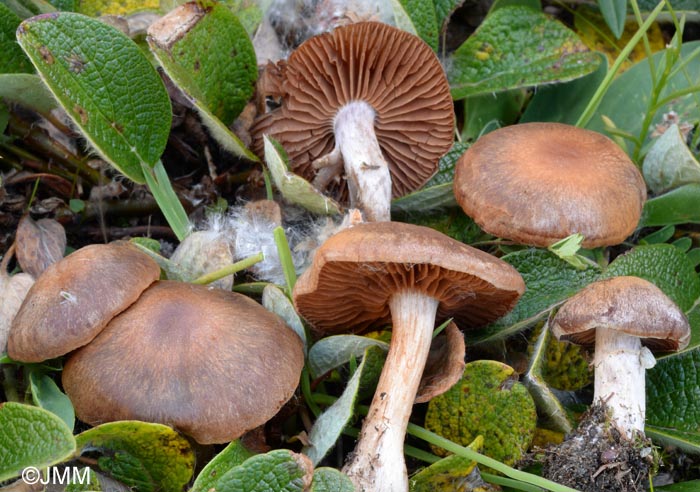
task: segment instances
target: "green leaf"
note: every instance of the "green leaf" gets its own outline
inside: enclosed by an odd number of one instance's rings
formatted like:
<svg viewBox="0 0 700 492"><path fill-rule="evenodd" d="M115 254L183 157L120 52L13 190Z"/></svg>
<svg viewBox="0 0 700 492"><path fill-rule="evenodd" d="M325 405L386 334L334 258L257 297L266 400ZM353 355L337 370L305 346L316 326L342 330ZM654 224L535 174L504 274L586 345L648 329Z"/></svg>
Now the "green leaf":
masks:
<svg viewBox="0 0 700 492"><path fill-rule="evenodd" d="M700 295L700 279L697 275L692 264L680 250L672 245L666 244L656 244L658 245L638 246L627 253L616 258L603 273L602 278L608 278L626 275L636 276L652 282L658 287L684 311L688 311Z"/></svg>
<svg viewBox="0 0 700 492"><path fill-rule="evenodd" d="M325 215L335 215L340 213L340 208L334 200L322 194L307 181L300 176L289 171L285 159L280 151L270 138L264 136L265 161L275 185L285 199L306 209L313 213Z"/></svg>
<svg viewBox="0 0 700 492"><path fill-rule="evenodd" d="M456 455L450 455L432 464L410 477L409 491L414 492L445 492L453 490L489 490L481 477L475 461ZM477 439L483 440L479 435Z"/></svg>
<svg viewBox="0 0 700 492"><path fill-rule="evenodd" d="M597 0L598 6L608 26L616 38L619 40L624 30L627 11L627 0Z"/></svg>
<svg viewBox="0 0 700 492"><path fill-rule="evenodd" d="M439 27L436 15L436 9L433 0L398 0L406 13L407 12L418 36L430 46L435 51L437 51L439 40L438 31Z"/></svg>
<svg viewBox="0 0 700 492"><path fill-rule="evenodd" d="M700 9L700 0L674 0L672 5L677 16L680 16L684 12L691 12L695 15ZM651 12L658 3L656 0L639 0L638 3L641 12Z"/></svg>
<svg viewBox="0 0 700 492"><path fill-rule="evenodd" d="M354 492L355 490L354 486L349 478L338 470L327 467L322 467L314 470L312 483L309 492Z"/></svg>
<svg viewBox="0 0 700 492"><path fill-rule="evenodd" d="M33 71L31 64L17 43L15 37L15 32L22 19L12 11L4 4L0 2L0 73L29 73Z"/></svg>
<svg viewBox="0 0 700 492"><path fill-rule="evenodd" d="M193 2L181 6L150 26L147 39L151 50L170 77L191 101L214 138L230 153L255 161L259 160L228 127L238 115L254 92L257 70L255 52L249 37L238 19L227 6L213 3L205 8Z"/></svg>
<svg viewBox="0 0 700 492"><path fill-rule="evenodd" d="M29 371L30 383L33 401L36 405L49 411L60 417L71 431L73 430L75 419L74 409L70 400L58 387L51 377L36 371Z"/></svg>
<svg viewBox="0 0 700 492"><path fill-rule="evenodd" d="M649 199L645 202L639 227L648 227L670 225L689 223L700 223L700 184L690 184L682 186L662 195Z"/></svg>
<svg viewBox="0 0 700 492"><path fill-rule="evenodd" d="M664 358L658 361L655 367L647 371L647 420L645 430L650 437L664 444L671 444L679 447L685 451L700 455L700 370L700 349L696 349L677 356Z"/></svg>
<svg viewBox="0 0 700 492"><path fill-rule="evenodd" d="M511 312L484 330L474 333L465 333L467 340L474 338L479 341L504 338L529 326L544 316L554 307L590 283L596 280L601 271L591 265L585 269L581 270L560 259L551 252L539 249L528 249L506 255L502 258L517 269L522 276L526 284L526 290L516 306Z"/></svg>
<svg viewBox="0 0 700 492"><path fill-rule="evenodd" d="M65 485L65 492L102 492L103 488L100 479L100 475L88 467L83 467L77 471L78 476L72 475L77 479L69 481L71 482ZM77 473L73 471L74 474Z"/></svg>
<svg viewBox="0 0 700 492"><path fill-rule="evenodd" d="M551 390L549 386L544 379L543 370L546 360L546 352L549 341L552 336L547 324L545 324L540 333L535 344L528 369L523 378L523 383L527 388L532 396L537 408L538 413L548 426L550 428L565 433L569 433L573 428L560 402Z"/></svg>
<svg viewBox="0 0 700 492"><path fill-rule="evenodd" d="M0 99L0 143L3 138L3 134L9 122L9 110L6 104Z"/></svg>
<svg viewBox="0 0 700 492"><path fill-rule="evenodd" d="M682 482L661 486L654 487L654 491L665 492L695 492L700 489L700 480L691 480L693 481Z"/></svg>
<svg viewBox="0 0 700 492"><path fill-rule="evenodd" d="M192 475L194 467L194 453L187 440L168 426L134 421L122 421L103 424L81 433L76 437L78 447L81 453L90 452L98 452L104 455L100 459L100 465L105 471L109 471L116 479L128 485L142 484L139 490L152 490L180 492Z"/></svg>
<svg viewBox="0 0 700 492"><path fill-rule="evenodd" d="M332 370L350 361L351 358L360 358L365 352L368 347L375 346L388 351L389 344L383 341L367 337L355 335L334 335L322 339L313 345L309 352L308 362L311 375L316 378L320 377Z"/></svg>
<svg viewBox="0 0 700 492"><path fill-rule="evenodd" d="M161 161L157 160L153 167L149 168L146 163L142 162L141 165L142 174L148 187L159 206L159 208L180 242L190 233L190 225L187 214L183 206L174 190L163 165Z"/></svg>
<svg viewBox="0 0 700 492"><path fill-rule="evenodd" d="M491 94L483 94L471 96L464 99L464 110L465 120L461 136L464 142L474 142L481 136L504 126L513 124L519 118L527 93L521 89L517 89Z"/></svg>
<svg viewBox="0 0 700 492"><path fill-rule="evenodd" d="M94 17L98 17L104 15L127 15L137 11L147 9L155 11L160 10L160 0L79 0L79 8L81 13Z"/></svg>
<svg viewBox="0 0 700 492"><path fill-rule="evenodd" d="M255 454L250 451L238 440L232 442L212 459L202 470L195 481L190 492L209 492L215 489L218 480L227 472L231 469L242 464Z"/></svg>
<svg viewBox="0 0 700 492"><path fill-rule="evenodd" d="M306 357L307 344L306 335L303 324L293 305L287 296L277 286L270 284L263 289L262 304L267 310L278 315L285 323L289 327L300 337L304 345L304 354Z"/></svg>
<svg viewBox="0 0 700 492"><path fill-rule="evenodd" d="M441 35L445 33L452 13L463 4L465 0L434 0L436 20L438 29L439 29Z"/></svg>
<svg viewBox="0 0 700 492"><path fill-rule="evenodd" d="M689 149L677 125L673 124L659 137L653 143L644 160L642 169L645 181L654 194L658 195L685 184L700 183L700 165Z"/></svg>
<svg viewBox="0 0 700 492"><path fill-rule="evenodd" d="M300 492L305 491L312 479L313 466L305 456L283 449L279 449L251 457L242 464L232 469L223 476L213 488L218 492L268 492L272 491L279 492Z"/></svg>
<svg viewBox="0 0 700 492"><path fill-rule="evenodd" d="M433 176L426 184L423 189L427 189L440 184L452 184L456 163L469 147L468 144L460 142L455 142L450 150L445 155L440 158L437 171Z"/></svg>
<svg viewBox="0 0 700 492"><path fill-rule="evenodd" d="M56 101L46 87L39 76L34 74L0 74L0 98L9 101L14 102L35 110L40 113L46 114L57 106Z"/></svg>
<svg viewBox="0 0 700 492"><path fill-rule="evenodd" d="M416 191L395 199L391 203L391 214L408 214L457 206L458 205L454 196L452 182L442 184L433 186Z"/></svg>
<svg viewBox="0 0 700 492"><path fill-rule="evenodd" d="M610 119L616 128L624 129L625 132L635 136L642 134L646 142L650 137L652 128L645 129L641 128L651 95L654 91L648 59L644 59L631 67L617 77L607 91L595 113L586 127L593 130L610 134L603 118L604 116ZM691 123L700 121L700 109L697 93L692 93L673 98L654 110L655 116L652 121L652 126L661 122L663 114L673 111L682 116L682 120ZM661 89L660 100L677 91L686 90L690 87L697 86L697 82L700 78L700 59L696 58L669 80L668 84ZM681 56L677 65L694 51L700 47L700 40L684 44L681 49ZM653 55L652 60L657 71L662 71L669 48Z"/></svg>
<svg viewBox="0 0 700 492"><path fill-rule="evenodd" d="M19 476L24 468L31 466L41 469L61 462L72 456L76 449L76 442L71 431L60 418L45 409L17 403L10 402L0 404L0 482Z"/></svg>
<svg viewBox="0 0 700 492"><path fill-rule="evenodd" d="M56 13L34 17L23 22L18 30L18 40L50 90L93 148L106 160L133 181L143 184L142 164L152 167L157 163L166 145L171 123L171 109L169 97L160 78L140 48L123 33L95 19L72 13Z"/></svg>
<svg viewBox="0 0 700 492"><path fill-rule="evenodd" d="M341 396L317 418L308 436L308 445L304 447L303 453L308 456L314 465L318 464L335 444L343 430L353 416L356 402L367 357L363 357L362 361L348 382Z"/></svg>
<svg viewBox="0 0 700 492"><path fill-rule="evenodd" d="M525 7L514 6L500 8L487 17L472 36L458 48L448 62L448 76L453 98L458 99L477 94L484 94L575 79L591 72L599 65L599 58L588 50L574 33L559 22L551 19L544 14Z"/></svg>
<svg viewBox="0 0 700 492"><path fill-rule="evenodd" d="M608 69L608 59L604 54L595 53L600 62L597 68L591 73L580 78L565 83L548 85L539 87L527 107L520 120L521 123L537 121L542 122L557 122L574 125L585 109L589 101L593 96L597 88L604 79Z"/></svg>
<svg viewBox="0 0 700 492"><path fill-rule="evenodd" d="M547 249L566 262L578 269L585 269L587 265L585 258L577 254L585 237L579 233L575 233L547 247Z"/></svg>

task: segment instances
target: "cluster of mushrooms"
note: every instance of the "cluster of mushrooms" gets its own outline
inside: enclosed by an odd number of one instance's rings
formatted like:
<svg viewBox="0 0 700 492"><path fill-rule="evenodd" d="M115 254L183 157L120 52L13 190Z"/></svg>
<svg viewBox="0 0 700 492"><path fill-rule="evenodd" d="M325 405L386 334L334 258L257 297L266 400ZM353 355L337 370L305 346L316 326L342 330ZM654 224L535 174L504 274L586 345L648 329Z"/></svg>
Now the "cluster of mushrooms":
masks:
<svg viewBox="0 0 700 492"><path fill-rule="evenodd" d="M14 361L39 362L68 354L62 375L63 387L73 404L78 418L91 425L118 420L138 420L168 424L203 444L228 442L269 420L294 394L304 362L302 343L298 336L278 317L247 297L230 291L174 281L160 280L160 268L150 257L128 242L86 246L48 267L33 285L13 321L8 337L8 354Z"/></svg>
<svg viewBox="0 0 700 492"><path fill-rule="evenodd" d="M379 23L357 23L308 40L279 67L274 92L281 106L259 118L253 128L254 146L260 154L263 134L276 138L288 152L293 170L330 194L360 209L367 222L339 232L317 249L311 266L300 278L294 289L295 306L319 336L348 331L361 332L392 324L391 348L355 449L344 469L360 491L407 491L408 485L402 442L436 323L451 317L462 330L478 328L509 312L526 288L518 272L503 261L428 229L413 225L390 222L390 200L421 187L436 170L438 160L452 145L454 119L448 83L433 52L416 37ZM485 231L518 244L545 247L576 233L584 235L584 248L618 245L636 229L646 197L646 184L633 162L610 139L597 133L557 123L533 123L504 128L482 137L457 162L453 193L461 206ZM644 428L644 370L654 364L649 348L667 351L683 348L689 341L689 325L683 313L654 285L637 277L621 277L595 283L563 305L551 328L558 339L595 347L595 402L606 405L621 434L630 438Z"/></svg>
<svg viewBox="0 0 700 492"><path fill-rule="evenodd" d="M389 352L355 450L343 469L359 491L406 492L409 486L402 445L436 325L451 317L461 330L473 330L495 321L513 308L525 290L524 281L512 265L426 227L390 221L390 200L422 187L437 170L438 160L453 144L454 112L449 86L437 56L419 38L385 24L361 21L309 39L276 68L278 80L270 95L280 102L277 108L259 116L252 129L255 151L262 154L263 134L275 138L288 153L292 169L332 196L361 211L365 221L340 231L322 244L293 290L294 305L318 336L393 327ZM80 419L91 424L120 419L136 419L166 423L204 443L227 442L268 420L294 393L304 361L301 341L281 320L247 298L229 291L161 280L158 265L127 243L85 247L49 268L34 285L14 321L9 340L9 355L17 361L36 362L69 353L62 381ZM458 160L453 191L461 207L487 232L523 245L546 247L574 233L583 233L585 248L619 244L636 229L647 191L639 171L620 148L601 134L556 123L533 123L504 128L482 137ZM647 349L676 350L688 344L689 326L682 312L655 286L637 277L620 277L593 284L563 305L551 326L558 339L595 346L595 400L607 404L614 422L627 437L644 430L644 369L654 362Z"/></svg>

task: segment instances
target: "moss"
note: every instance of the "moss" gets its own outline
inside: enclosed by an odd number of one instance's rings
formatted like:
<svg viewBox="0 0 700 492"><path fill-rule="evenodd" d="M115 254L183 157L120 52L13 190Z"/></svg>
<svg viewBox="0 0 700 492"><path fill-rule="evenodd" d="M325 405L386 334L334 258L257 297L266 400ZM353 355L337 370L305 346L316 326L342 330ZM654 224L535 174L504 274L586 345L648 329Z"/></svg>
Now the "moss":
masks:
<svg viewBox="0 0 700 492"><path fill-rule="evenodd" d="M477 435L482 435L484 439L483 453L502 462L510 465L520 460L533 439L536 423L536 414L535 405L526 388L518 382L517 373L510 367L497 361L475 361L466 365L462 378L458 383L445 393L431 400L427 411L425 427L440 435L463 445L468 445ZM446 451L440 448L432 448L435 453L442 456L447 455Z"/></svg>

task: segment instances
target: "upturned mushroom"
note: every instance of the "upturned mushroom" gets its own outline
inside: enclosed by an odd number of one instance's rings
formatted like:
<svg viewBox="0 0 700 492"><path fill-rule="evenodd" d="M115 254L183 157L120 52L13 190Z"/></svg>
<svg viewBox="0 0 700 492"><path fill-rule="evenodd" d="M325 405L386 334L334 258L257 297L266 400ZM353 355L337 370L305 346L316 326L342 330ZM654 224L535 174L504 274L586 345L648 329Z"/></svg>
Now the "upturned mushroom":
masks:
<svg viewBox="0 0 700 492"><path fill-rule="evenodd" d="M572 297L561 308L550 324L552 332L558 339L586 346L595 346L594 367L594 403L605 404L611 415L611 419L622 435L630 439L638 432L643 434L645 418L645 370L655 365L655 360L650 350L663 351L676 351L688 345L690 336L690 326L683 312L655 285L639 277L621 276L592 283Z"/></svg>
<svg viewBox="0 0 700 492"><path fill-rule="evenodd" d="M107 324L112 318L132 304L146 288L160 277L160 269L154 260L125 241L103 245L98 244L84 247L48 267L29 290L11 325L8 341L8 354L12 359L23 362L38 362L61 356L90 342Z"/></svg>
<svg viewBox="0 0 700 492"><path fill-rule="evenodd" d="M282 94L281 107L261 116L252 129L254 150L262 157L264 133L278 140L288 153L293 171L310 180L319 188L344 201L349 197L351 206L362 210L367 221L390 221L390 200L419 188L435 173L440 157L449 150L453 142L454 112L448 83L438 59L430 48L418 37L385 24L374 22L360 22L311 38L293 52L286 63L281 64L278 90Z"/></svg>
<svg viewBox="0 0 700 492"><path fill-rule="evenodd" d="M316 251L312 265L297 281L293 294L295 305L317 334L331 334L346 331L360 332L392 323L392 335L389 352L367 417L354 452L343 471L350 476L358 490L399 492L409 490L403 450L404 436L428 353L435 322L451 317L459 327L470 328L481 326L506 314L515 304L525 288L522 278L514 268L501 260L463 244L426 227L392 222L360 224L333 235Z"/></svg>
<svg viewBox="0 0 700 492"><path fill-rule="evenodd" d="M587 248L618 244L633 232L638 223L646 196L646 186L640 172L626 154L610 139L599 133L559 123L527 123L502 128L481 138L465 152L455 167L454 194L464 211L486 232L522 244L545 247L578 232L584 236L583 246Z"/></svg>
<svg viewBox="0 0 700 492"><path fill-rule="evenodd" d="M110 421L134 419L170 425L203 444L228 442L269 420L293 396L304 362L301 340L280 318L245 296L227 291L172 281L159 281L146 290L135 304L115 318L91 343L72 354L65 366L62 377L63 385L74 406L78 418L92 425Z"/></svg>

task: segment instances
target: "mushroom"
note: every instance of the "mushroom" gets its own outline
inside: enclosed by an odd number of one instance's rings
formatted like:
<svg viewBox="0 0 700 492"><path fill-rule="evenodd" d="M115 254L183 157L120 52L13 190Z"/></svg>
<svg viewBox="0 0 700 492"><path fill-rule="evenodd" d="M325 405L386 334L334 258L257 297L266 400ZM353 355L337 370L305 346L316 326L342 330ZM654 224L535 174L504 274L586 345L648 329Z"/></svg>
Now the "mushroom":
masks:
<svg viewBox="0 0 700 492"><path fill-rule="evenodd" d="M344 202L349 195L351 207L360 208L368 221L390 221L390 200L419 188L435 173L440 157L449 150L453 142L454 112L448 83L438 59L430 48L418 37L385 24L374 22L359 22L311 38L300 46L281 67L282 106L260 117L251 130L254 139L253 148L262 158L264 133L273 137L285 148L294 171Z"/></svg>
<svg viewBox="0 0 700 492"><path fill-rule="evenodd" d="M464 211L488 233L524 244L546 247L575 233L581 233L585 238L582 244L586 248L618 244L633 232L638 223L646 196L646 185L636 166L614 142L599 133L558 123L526 123L500 129L482 137L464 153L456 165L454 181L454 195Z"/></svg>
<svg viewBox="0 0 700 492"><path fill-rule="evenodd" d="M594 402L604 404L610 411L611 419L622 435L631 439L637 431L643 435L645 418L645 369L653 367L655 360L649 349L661 351L675 351L688 346L690 335L690 326L683 312L655 285L638 277L620 276L592 283L568 300L560 309L551 324L552 333L559 339L586 346L595 346L594 367Z"/></svg>
<svg viewBox="0 0 700 492"><path fill-rule="evenodd" d="M11 325L8 341L8 355L14 360L24 362L38 362L64 355L90 342L106 325L112 318L132 304L147 287L160 277L160 269L154 260L125 241L116 243L89 245L50 265L36 281L27 294Z"/></svg>
<svg viewBox="0 0 700 492"><path fill-rule="evenodd" d="M513 307L525 288L522 278L514 268L501 260L425 227L393 222L362 223L333 235L316 252L312 264L296 283L293 293L295 305L318 335L352 331L357 332L392 324L392 336L388 355L367 417L354 452L344 469L359 490L400 492L409 490L403 451L404 435L427 357L436 320L452 317L457 325L463 328L477 327L499 318Z"/></svg>
<svg viewBox="0 0 700 492"><path fill-rule="evenodd" d="M81 420L93 425L109 421L133 419L170 425L203 444L228 442L269 420L292 396L298 383L304 360L301 340L280 318L245 296L236 293L173 281L159 281L146 290L135 304L118 316L88 345L75 352L67 361L62 378L64 388Z"/></svg>

